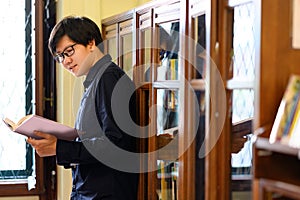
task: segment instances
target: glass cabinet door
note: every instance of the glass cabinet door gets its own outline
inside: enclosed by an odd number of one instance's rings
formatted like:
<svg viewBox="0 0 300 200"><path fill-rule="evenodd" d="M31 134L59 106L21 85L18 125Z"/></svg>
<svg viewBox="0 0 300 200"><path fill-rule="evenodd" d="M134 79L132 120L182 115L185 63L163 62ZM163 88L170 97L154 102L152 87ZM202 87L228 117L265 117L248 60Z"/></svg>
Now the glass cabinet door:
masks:
<svg viewBox="0 0 300 200"><path fill-rule="evenodd" d="M177 188L178 166L178 161L177 163L178 155L178 126L179 122L178 115L179 108L178 101L178 96L179 94L177 89L157 89L156 103L157 109L157 118L156 122L158 143L158 152L157 163L158 169L157 176L158 182L157 189L157 193L160 199L177 199Z"/></svg>
<svg viewBox="0 0 300 200"><path fill-rule="evenodd" d="M193 66L191 69L191 76L195 94L197 98L197 106L195 107L199 109L199 116L195 116L199 118L198 127L196 131L196 135L195 156L195 192L196 199L204 199L205 195L204 193L205 189L205 158L206 152L199 149L204 145L205 141L206 129L205 125L206 115L206 91L207 85L205 84L206 78L207 55L206 46L206 16L204 12L203 14L195 16L192 21L194 28L193 35L194 33L194 44L193 59L194 57Z"/></svg>
<svg viewBox="0 0 300 200"><path fill-rule="evenodd" d="M209 26L210 20L209 5L207 0L194 0L189 2L189 14L191 22L191 26L189 28L190 36L188 57L189 59L188 78L192 88L192 92L196 100L189 99L190 104L193 105L189 111L194 118L193 118L188 122L190 127L195 127L195 141L193 149L190 156L192 156L195 160L193 165L194 169L194 195L196 200L202 200L206 199L205 191L206 184L209 184L209 179L205 178L207 172L205 166L208 150L208 145L205 145L208 132L209 118L209 105L210 99L209 95L210 67L210 55L209 51L210 39L210 33Z"/></svg>
<svg viewBox="0 0 300 200"><path fill-rule="evenodd" d="M133 27L132 26L132 21L134 20L128 20L123 22L122 21L119 25L120 45L120 65L130 78L133 79L133 35L132 31Z"/></svg>
<svg viewBox="0 0 300 200"><path fill-rule="evenodd" d="M133 14L131 10L130 12L126 12L121 14L117 16L113 16L102 21L102 25L104 42L104 52L110 54L112 58L112 61L119 65L127 74L133 80L133 68L135 64L134 61L134 53L133 47L134 49L133 32L133 20L132 18Z"/></svg>
<svg viewBox="0 0 300 200"><path fill-rule="evenodd" d="M156 135L156 147L158 150L156 161L157 168L156 179L156 192L158 199L165 200L174 200L178 199L178 193L179 183L178 185L179 169L178 137L179 127L179 112L181 104L180 99L179 71L179 47L180 39L179 35L180 25L180 2L175 1L171 1L171 3L166 5L161 6L154 9L154 24L153 37L154 39L152 53L153 63L152 84L154 100L153 105L156 105L155 113L156 119L155 128L154 128Z"/></svg>

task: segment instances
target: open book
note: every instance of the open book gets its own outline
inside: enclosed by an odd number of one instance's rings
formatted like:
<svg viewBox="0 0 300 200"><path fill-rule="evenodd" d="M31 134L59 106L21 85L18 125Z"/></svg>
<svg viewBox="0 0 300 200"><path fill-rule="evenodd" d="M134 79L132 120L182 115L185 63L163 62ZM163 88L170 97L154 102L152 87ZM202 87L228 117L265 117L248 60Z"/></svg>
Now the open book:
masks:
<svg viewBox="0 0 300 200"><path fill-rule="evenodd" d="M62 124L52 120L36 115L28 115L22 118L16 123L11 120L7 118L4 118L3 121L12 131L21 134L25 136L30 137L37 139L41 139L35 135L33 131L39 131L51 134L55 136L59 139L68 140L74 140L77 136L78 138L78 134L76 129Z"/></svg>

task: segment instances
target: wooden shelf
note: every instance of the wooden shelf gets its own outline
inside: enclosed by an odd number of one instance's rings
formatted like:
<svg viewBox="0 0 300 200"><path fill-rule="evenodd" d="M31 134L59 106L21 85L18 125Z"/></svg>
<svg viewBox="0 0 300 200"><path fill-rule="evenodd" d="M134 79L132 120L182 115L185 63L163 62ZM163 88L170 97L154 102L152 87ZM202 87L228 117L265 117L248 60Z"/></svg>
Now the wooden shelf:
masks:
<svg viewBox="0 0 300 200"><path fill-rule="evenodd" d="M300 173L299 166L300 168L299 150L277 142L273 144L269 142L268 138L257 137L254 143L254 180L258 183L259 191L258 189L261 199L265 199L266 196L274 194L281 195L294 199L300 199Z"/></svg>
<svg viewBox="0 0 300 200"><path fill-rule="evenodd" d="M299 160L300 158L300 149L290 147L287 145L281 144L280 142L276 142L271 144L267 138L263 138L257 137L256 141L255 142L255 146L257 149L261 149L266 150L272 152L274 152L288 155L298 157ZM260 152L258 153L263 154L263 152Z"/></svg>
<svg viewBox="0 0 300 200"><path fill-rule="evenodd" d="M261 189L262 188L267 192L275 192L280 195L291 198L296 199L300 199L300 187L292 184L290 184L283 182L271 180L266 179L262 179L260 182Z"/></svg>

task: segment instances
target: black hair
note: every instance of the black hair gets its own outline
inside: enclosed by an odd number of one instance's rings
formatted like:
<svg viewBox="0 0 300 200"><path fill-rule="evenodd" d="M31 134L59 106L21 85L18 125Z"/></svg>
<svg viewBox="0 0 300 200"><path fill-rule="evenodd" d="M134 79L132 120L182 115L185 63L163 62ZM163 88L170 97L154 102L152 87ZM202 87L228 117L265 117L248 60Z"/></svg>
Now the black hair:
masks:
<svg viewBox="0 0 300 200"><path fill-rule="evenodd" d="M94 22L90 19L86 17L70 16L64 17L61 21L56 24L51 32L48 43L48 47L52 55L54 55L56 51L56 48L57 44L62 37L66 35L67 36L72 40L77 43L86 46L93 40L95 40L95 44L103 53L103 47L101 33L99 28L95 22Z"/></svg>

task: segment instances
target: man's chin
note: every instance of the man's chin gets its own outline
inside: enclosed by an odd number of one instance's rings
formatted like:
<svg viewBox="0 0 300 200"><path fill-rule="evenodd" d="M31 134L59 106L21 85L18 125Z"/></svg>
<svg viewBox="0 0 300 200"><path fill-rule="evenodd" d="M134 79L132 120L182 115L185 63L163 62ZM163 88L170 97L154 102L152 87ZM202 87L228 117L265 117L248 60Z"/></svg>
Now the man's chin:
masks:
<svg viewBox="0 0 300 200"><path fill-rule="evenodd" d="M84 73L79 71L74 71L76 72L72 72L73 76L77 77L81 77L87 75L85 74Z"/></svg>
<svg viewBox="0 0 300 200"><path fill-rule="evenodd" d="M77 70L71 70L69 71L73 76L78 77L80 76Z"/></svg>
<svg viewBox="0 0 300 200"><path fill-rule="evenodd" d="M76 72L72 72L72 75L76 77L78 77L82 76L80 73Z"/></svg>
<svg viewBox="0 0 300 200"><path fill-rule="evenodd" d="M79 77L79 71L75 68L72 69L68 71L74 76L77 77Z"/></svg>

